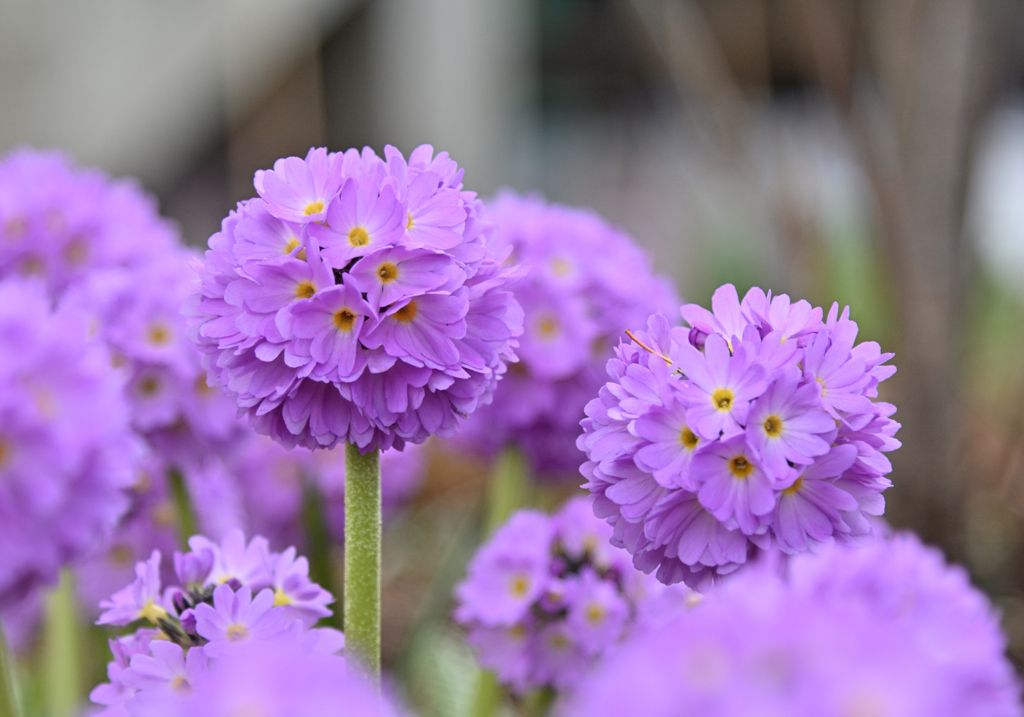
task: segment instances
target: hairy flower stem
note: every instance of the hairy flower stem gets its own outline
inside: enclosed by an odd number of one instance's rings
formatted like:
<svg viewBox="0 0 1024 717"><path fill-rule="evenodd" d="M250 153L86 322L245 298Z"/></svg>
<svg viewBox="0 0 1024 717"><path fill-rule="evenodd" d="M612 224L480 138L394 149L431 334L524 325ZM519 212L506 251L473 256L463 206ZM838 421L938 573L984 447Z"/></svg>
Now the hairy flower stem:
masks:
<svg viewBox="0 0 1024 717"><path fill-rule="evenodd" d="M376 449L362 455L353 443L346 445L344 603L344 628L346 643L346 651L356 656L373 679L380 680L380 633L381 543L382 535L380 457Z"/></svg>
<svg viewBox="0 0 1024 717"><path fill-rule="evenodd" d="M84 695L84 681L82 671L82 628L72 575L68 568L63 568L57 588L47 596L45 623L43 639L43 662L44 698L48 714L54 717L71 717L79 712Z"/></svg>
<svg viewBox="0 0 1024 717"><path fill-rule="evenodd" d="M13 664L7 648L6 640L0 625L0 717L21 717L14 689Z"/></svg>

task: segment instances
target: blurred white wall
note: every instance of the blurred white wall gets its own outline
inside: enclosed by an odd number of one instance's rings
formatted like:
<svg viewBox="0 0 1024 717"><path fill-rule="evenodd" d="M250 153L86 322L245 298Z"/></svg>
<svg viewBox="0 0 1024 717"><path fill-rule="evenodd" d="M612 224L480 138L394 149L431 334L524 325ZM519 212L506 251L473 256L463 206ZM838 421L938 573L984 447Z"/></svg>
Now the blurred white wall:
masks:
<svg viewBox="0 0 1024 717"><path fill-rule="evenodd" d="M132 0L3 0L0 4L0 153L22 144L69 149L81 162L99 165L116 174L135 174L152 187L173 180L233 122L247 113L267 89L283 79L297 57L307 52L358 0L177 0L160 2Z"/></svg>
<svg viewBox="0 0 1024 717"><path fill-rule="evenodd" d="M406 153L423 142L448 151L466 170L466 185L486 195L508 180L508 167L514 160L517 141L529 119L535 97L536 30L535 4L526 0L376 0L372 6L371 85L376 124L376 144L392 143Z"/></svg>

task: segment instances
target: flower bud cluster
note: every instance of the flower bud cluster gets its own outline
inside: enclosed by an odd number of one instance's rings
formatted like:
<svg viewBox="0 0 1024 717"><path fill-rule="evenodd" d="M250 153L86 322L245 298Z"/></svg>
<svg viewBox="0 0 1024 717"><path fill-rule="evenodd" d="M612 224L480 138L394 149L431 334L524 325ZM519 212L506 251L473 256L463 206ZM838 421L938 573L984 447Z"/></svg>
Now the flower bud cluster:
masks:
<svg viewBox="0 0 1024 717"><path fill-rule="evenodd" d="M247 543L241 531L230 531L219 545L200 535L189 539L190 552L173 554L176 584L164 587L161 577L161 553L154 550L149 559L136 565L136 580L102 603L98 625L141 625L135 632L109 640L114 659L108 666L109 681L92 690L91 700L107 707L103 714L150 715L154 709L176 709L179 701L186 705L205 682L215 691L220 681L209 679L206 674L217 669L231 671L231 667L217 667L217 663L249 660L275 651L299 656L306 660L327 660L344 648L344 636L335 629L314 627L318 620L331 614L332 595L308 578L308 562L291 547L280 553L272 552L264 538L256 537Z"/></svg>
<svg viewBox="0 0 1024 717"><path fill-rule="evenodd" d="M640 622L657 619L657 613L672 613L672 604L684 605L696 595L683 588L667 588L632 568L628 553L609 544L612 529L594 516L588 500L574 497L552 517L531 509L517 512L479 550L469 565L467 578L456 588L457 606L454 618L468 630L468 639L483 666L495 670L501 680L519 692L546 686L561 689L571 688L595 662L610 652Z"/></svg>

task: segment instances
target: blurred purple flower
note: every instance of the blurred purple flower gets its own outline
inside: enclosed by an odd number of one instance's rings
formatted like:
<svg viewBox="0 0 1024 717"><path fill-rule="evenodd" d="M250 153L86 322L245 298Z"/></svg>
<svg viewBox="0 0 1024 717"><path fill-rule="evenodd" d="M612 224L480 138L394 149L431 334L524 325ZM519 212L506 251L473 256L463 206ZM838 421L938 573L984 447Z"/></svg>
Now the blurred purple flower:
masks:
<svg viewBox="0 0 1024 717"><path fill-rule="evenodd" d="M142 454L128 424L128 412L122 392L123 379L111 366L111 357L102 344L89 336L88 317L67 305L53 312L42 282L11 277L0 281L0 612L9 620L17 614L19 604L33 605L38 589L54 583L61 567L77 563L102 546L129 505L126 492L133 480L133 463ZM19 622L31 622L19 613Z"/></svg>
<svg viewBox="0 0 1024 717"><path fill-rule="evenodd" d="M685 606L685 600L663 599L665 591L689 596L688 588L666 587L631 567L628 553L609 544L612 528L594 516L587 500L574 497L552 516L529 510L518 511L478 551L470 563L466 579L454 590L458 603L453 617L467 630L467 641L473 646L482 665L496 672L500 680L519 693L538 687L570 688L599 658L609 653L638 621L649 622L648 603L660 610Z"/></svg>
<svg viewBox="0 0 1024 717"><path fill-rule="evenodd" d="M565 717L631 714L640 717L728 717L755 714L783 714L798 717L864 714L909 717L1015 717L1022 714L1019 681L1004 653L1006 641L990 602L970 585L964 570L946 565L938 551L923 546L915 537L906 534L874 541L868 548L832 547L818 555L804 554L790 561L788 579L782 580L770 566L750 571L705 596L694 609L676 612L669 624L637 634L582 682L558 712Z"/></svg>
<svg viewBox="0 0 1024 717"><path fill-rule="evenodd" d="M510 443L524 450L535 473L543 477L570 477L578 467L578 453L574 446L586 402L596 394L604 379L602 369L622 331L637 325L654 312L673 310L679 304L669 281L652 271L650 258L625 234L591 211L545 203L541 198L503 193L488 205L488 219L495 223L497 241L527 268L527 274L513 288L524 311L524 331L518 352L519 359L496 389L494 402L466 421L456 439L458 446L490 457Z"/></svg>

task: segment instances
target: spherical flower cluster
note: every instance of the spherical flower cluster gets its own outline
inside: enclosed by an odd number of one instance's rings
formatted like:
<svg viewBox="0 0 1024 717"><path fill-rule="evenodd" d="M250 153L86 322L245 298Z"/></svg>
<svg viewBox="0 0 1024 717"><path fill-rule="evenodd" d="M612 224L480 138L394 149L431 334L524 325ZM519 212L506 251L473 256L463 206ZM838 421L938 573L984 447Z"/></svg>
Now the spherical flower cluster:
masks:
<svg viewBox="0 0 1024 717"><path fill-rule="evenodd" d="M229 462L229 470L234 475L250 530L266 536L275 544L303 545L306 537L303 533L303 506L306 489L314 485L321 497L327 528L334 541L344 542L345 457L343 448L313 452L300 449L287 450L268 438L255 435L243 443ZM385 519L417 491L425 474L427 457L422 446L409 444L401 451L386 451L381 456L381 480L382 500Z"/></svg>
<svg viewBox="0 0 1024 717"><path fill-rule="evenodd" d="M678 613L669 626L632 639L581 684L561 713L564 717L599 717L628 714L640 717L732 717L736 715L789 715L793 717L818 717L822 715L899 715L903 717L1020 717L1020 683L1004 653L1006 642L987 598L971 587L964 571L946 566L939 552L925 547L912 535L897 535L891 542L880 539L867 548L830 547L820 555L802 555L791 560L791 578L784 582L772 571L751 569L709 595L691 611Z"/></svg>
<svg viewBox="0 0 1024 717"><path fill-rule="evenodd" d="M623 330L641 324L652 314L676 308L679 302L669 281L653 273L649 257L624 233L591 211L544 203L543 199L504 193L488 205L487 219L495 224L495 238L499 246L508 246L528 272L513 288L524 312L524 329L517 352L519 359L496 389L493 402L477 411L455 437L461 446L491 455L510 443L522 448L538 475L558 477L576 473L579 463L575 443L585 406L604 382L604 366Z"/></svg>
<svg viewBox="0 0 1024 717"><path fill-rule="evenodd" d="M452 435L458 420L488 400L521 331L521 311L506 286L515 269L502 266L507 256L488 245L476 195L462 190L462 172L448 156L423 145L406 158L389 145L383 161L369 148L329 154L323 149L312 149L305 158L278 159L273 170L256 172L255 185L260 197L241 203L212 238L200 272L201 290L190 303L193 335L213 376L245 411L256 430L288 446L328 447L343 439L367 450L423 442L430 434Z"/></svg>
<svg viewBox="0 0 1024 717"><path fill-rule="evenodd" d="M6 611L34 595L41 585L55 583L59 569L99 546L128 505L123 491L133 480L132 464L138 448L128 423L128 412L122 396L122 379L111 367L110 357L101 343L89 338L87 317L65 306L54 312L41 282L13 277L0 281L0 610ZM15 628L26 628L23 620Z"/></svg>
<svg viewBox="0 0 1024 717"><path fill-rule="evenodd" d="M45 152L23 149L9 154L0 164L0 277L16 274L41 276L52 294L58 294L96 269L115 267L133 268L146 263L176 243L174 230L157 213L155 201L130 180L112 180L99 170L75 168L67 156L57 152Z"/></svg>
<svg viewBox="0 0 1024 717"><path fill-rule="evenodd" d="M257 536L247 543L241 530L229 532L219 545L200 535L189 539L189 553L175 553L173 563L177 584L165 587L161 578L161 552L155 550L147 560L136 564L136 580L102 603L98 624L126 626L142 622L147 625L110 641L114 660L108 664L109 682L96 687L90 696L93 702L106 706L103 715L199 714L185 708L235 692L233 663L245 664L273 653L292 656L294 665L325 665L344 647L344 636L334 629L313 627L320 618L331 615L332 595L308 578L308 562L291 548L279 553L271 552L265 539Z"/></svg>
<svg viewBox="0 0 1024 717"><path fill-rule="evenodd" d="M670 604L684 605L696 595L683 588L667 588L632 568L628 553L609 544L611 527L595 517L587 499L573 498L551 517L533 510L520 510L482 546L469 565L467 578L455 589L458 602L454 618L468 630L468 639L483 666L495 670L501 680L519 692L546 686L563 689L573 686L598 659L610 652L638 621L656 620L648 608L671 613Z"/></svg>
<svg viewBox="0 0 1024 717"><path fill-rule="evenodd" d="M595 498L595 512L614 524L614 542L630 550L636 566L667 583L682 581L694 586L739 568L753 550L775 546L787 553L797 553L835 540L847 541L870 532L869 515L881 515L891 466L884 453L898 447L893 405L877 401L877 384L895 372L875 342L855 343L858 326L834 305L823 322L821 309L752 288L740 303L732 284L715 291L712 313L696 305L684 305L681 313L691 328L671 328L664 316L651 317L648 331L637 331L608 364L611 380L589 404L578 445L590 459L581 469Z"/></svg>

